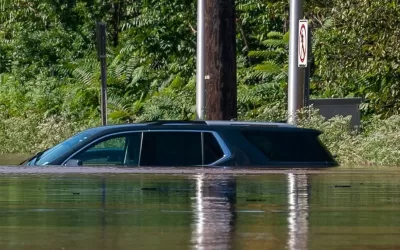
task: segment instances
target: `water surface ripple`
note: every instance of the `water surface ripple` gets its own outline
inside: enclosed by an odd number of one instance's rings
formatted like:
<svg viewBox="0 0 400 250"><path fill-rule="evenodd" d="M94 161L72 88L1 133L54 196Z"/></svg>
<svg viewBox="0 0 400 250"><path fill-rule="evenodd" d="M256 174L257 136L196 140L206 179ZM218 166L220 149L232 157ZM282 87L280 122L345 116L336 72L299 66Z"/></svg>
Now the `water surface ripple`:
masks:
<svg viewBox="0 0 400 250"><path fill-rule="evenodd" d="M100 249L291 249L400 249L400 172L395 169L343 169L309 170L303 169L291 170L239 169L186 169L167 168L149 169L79 168L44 167L40 168L10 167L0 167L0 250L29 249L85 249L89 250Z"/></svg>

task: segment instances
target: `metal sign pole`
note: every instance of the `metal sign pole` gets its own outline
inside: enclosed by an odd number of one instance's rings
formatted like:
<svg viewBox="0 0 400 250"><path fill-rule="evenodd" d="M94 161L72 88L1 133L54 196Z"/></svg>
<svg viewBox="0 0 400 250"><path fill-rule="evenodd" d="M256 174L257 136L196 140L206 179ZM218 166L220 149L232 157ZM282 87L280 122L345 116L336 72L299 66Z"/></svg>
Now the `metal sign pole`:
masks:
<svg viewBox="0 0 400 250"><path fill-rule="evenodd" d="M101 115L102 125L107 125L107 85L106 64L106 25L103 23L98 23L100 22L96 23L96 24L98 52L98 59L100 60L101 66Z"/></svg>
<svg viewBox="0 0 400 250"><path fill-rule="evenodd" d="M311 72L312 52L312 34L311 29L308 29L308 48L307 55L308 60L307 67L305 73L304 92L304 107L308 107L309 106L310 92L310 84Z"/></svg>
<svg viewBox="0 0 400 250"><path fill-rule="evenodd" d="M303 0L290 0L290 31L289 54L289 61L288 84L288 123L296 124L296 113L302 106L303 101L302 94L302 89L304 78L304 69L298 68L298 57L299 27L299 20L302 15Z"/></svg>
<svg viewBox="0 0 400 250"><path fill-rule="evenodd" d="M198 0L197 5L197 58L196 85L196 118L201 120L205 119L205 60L205 47L204 43L205 41L204 36L205 28L204 30L205 24L205 0Z"/></svg>

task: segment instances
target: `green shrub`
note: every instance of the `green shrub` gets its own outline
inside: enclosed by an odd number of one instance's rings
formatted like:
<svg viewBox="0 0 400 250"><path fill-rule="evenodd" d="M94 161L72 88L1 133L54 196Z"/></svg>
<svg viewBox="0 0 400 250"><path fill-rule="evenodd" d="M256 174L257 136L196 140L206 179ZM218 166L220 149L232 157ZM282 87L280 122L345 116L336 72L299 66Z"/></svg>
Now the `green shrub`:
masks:
<svg viewBox="0 0 400 250"><path fill-rule="evenodd" d="M400 116L396 115L383 120L376 116L369 120L362 122L362 126L356 130L350 126L350 117L345 117L337 116L330 119L326 120L321 116L317 114L317 110L310 109L301 111L299 116L304 118L299 119L299 126L318 129L324 133L319 137L331 152L338 156L338 161L344 165L372 165L376 166L391 165L400 166L400 136L399 132L400 126Z"/></svg>
<svg viewBox="0 0 400 250"><path fill-rule="evenodd" d="M360 142L358 150L359 155L365 160L364 164L375 165L400 165L400 115L395 115L383 120L378 117L373 117L368 123L365 128L365 132L359 136L360 138Z"/></svg>
<svg viewBox="0 0 400 250"><path fill-rule="evenodd" d="M0 119L0 141L2 142L0 145L0 154L11 153L35 153L44 149L51 147L74 134L86 128L98 125L98 123L92 121L80 122L82 123L72 122L65 118L53 116L47 117L40 117L32 114L25 117L13 117L6 119Z"/></svg>

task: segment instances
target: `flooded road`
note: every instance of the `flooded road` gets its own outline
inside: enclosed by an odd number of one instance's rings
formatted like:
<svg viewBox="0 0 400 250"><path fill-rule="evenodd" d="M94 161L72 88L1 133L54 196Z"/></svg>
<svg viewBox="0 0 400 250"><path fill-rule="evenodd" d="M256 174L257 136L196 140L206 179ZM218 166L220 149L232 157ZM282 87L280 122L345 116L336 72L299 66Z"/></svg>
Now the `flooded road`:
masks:
<svg viewBox="0 0 400 250"><path fill-rule="evenodd" d="M36 168L0 167L0 250L23 249L159 249L357 249L400 249L400 171L395 169L383 170L348 170L340 168L321 170L254 170L172 169L167 170L92 168L88 169L70 168Z"/></svg>
<svg viewBox="0 0 400 250"><path fill-rule="evenodd" d="M17 165L26 159L32 156L33 155L27 154L0 154L0 165Z"/></svg>

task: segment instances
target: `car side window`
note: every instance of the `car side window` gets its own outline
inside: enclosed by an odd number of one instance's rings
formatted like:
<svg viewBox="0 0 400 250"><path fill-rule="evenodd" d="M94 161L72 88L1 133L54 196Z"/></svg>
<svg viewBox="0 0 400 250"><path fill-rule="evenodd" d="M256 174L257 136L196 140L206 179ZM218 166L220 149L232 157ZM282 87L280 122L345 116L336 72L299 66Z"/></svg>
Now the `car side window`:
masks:
<svg viewBox="0 0 400 250"><path fill-rule="evenodd" d="M133 134L122 135L110 137L104 139L92 145L84 151L73 157L73 159L81 161L83 166L98 165L130 165L137 166L138 162L140 149L141 133L131 133Z"/></svg>
<svg viewBox="0 0 400 250"><path fill-rule="evenodd" d="M140 166L185 166L202 165L201 132L172 132L147 132L143 133L143 137L142 152L140 162Z"/></svg>
<svg viewBox="0 0 400 250"><path fill-rule="evenodd" d="M92 148L93 150L96 149L115 148L122 149L126 146L125 145L126 137L117 137L107 140L103 141L97 144L93 147Z"/></svg>
<svg viewBox="0 0 400 250"><path fill-rule="evenodd" d="M251 143L257 147L260 151L272 161L281 162L323 162L332 160L328 152L320 142L316 133L291 131L269 131L245 130L241 132L247 139Z"/></svg>

